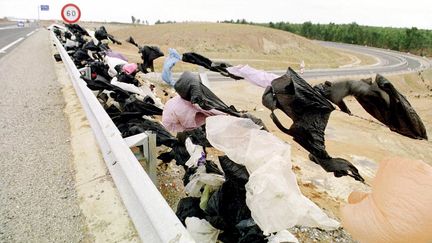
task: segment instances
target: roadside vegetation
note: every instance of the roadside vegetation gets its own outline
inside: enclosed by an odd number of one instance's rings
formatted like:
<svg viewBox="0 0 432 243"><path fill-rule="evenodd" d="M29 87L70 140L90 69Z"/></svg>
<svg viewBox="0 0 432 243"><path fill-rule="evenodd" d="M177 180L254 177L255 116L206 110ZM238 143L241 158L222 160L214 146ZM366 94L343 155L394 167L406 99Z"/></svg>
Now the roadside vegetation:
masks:
<svg viewBox="0 0 432 243"><path fill-rule="evenodd" d="M419 29L415 27L409 28L376 27L370 26L361 26L354 22L349 24L315 24L308 21L300 24L285 22L255 23L246 21L247 20L236 20L222 21L225 23L248 24L265 26L286 31L303 36L310 39L329 41L371 46L399 51L408 52L418 55L425 56L432 56L432 30Z"/></svg>

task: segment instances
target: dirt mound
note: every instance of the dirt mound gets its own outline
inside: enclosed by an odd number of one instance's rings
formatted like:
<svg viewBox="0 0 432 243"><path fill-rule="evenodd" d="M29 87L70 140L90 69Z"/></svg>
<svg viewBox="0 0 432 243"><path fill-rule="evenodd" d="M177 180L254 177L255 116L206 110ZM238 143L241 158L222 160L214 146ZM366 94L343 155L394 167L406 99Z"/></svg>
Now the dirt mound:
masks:
<svg viewBox="0 0 432 243"><path fill-rule="evenodd" d="M307 68L315 68L336 67L351 63L352 59L347 55L319 45L307 39L288 32L258 26L217 23L181 23L177 24L162 24L149 26L141 25L124 25L114 26L106 25L108 31L120 40L124 40L131 36L141 45L158 45L165 54L170 47L177 49L180 53L187 52L196 52L213 59L226 61L233 64L249 64L257 68L274 69L286 69L289 65L297 69L302 59L304 60ZM126 43L121 46L112 45L112 48L126 54L133 61L140 61L136 47ZM156 68L162 63L163 59L156 62ZM183 69L181 64L179 69ZM190 70L191 66L186 67Z"/></svg>

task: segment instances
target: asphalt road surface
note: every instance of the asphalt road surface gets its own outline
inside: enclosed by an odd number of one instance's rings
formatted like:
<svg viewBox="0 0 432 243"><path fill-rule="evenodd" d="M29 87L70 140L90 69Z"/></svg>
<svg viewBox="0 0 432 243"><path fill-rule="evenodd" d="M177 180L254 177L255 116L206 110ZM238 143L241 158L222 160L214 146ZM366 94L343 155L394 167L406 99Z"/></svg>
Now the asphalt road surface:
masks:
<svg viewBox="0 0 432 243"><path fill-rule="evenodd" d="M8 48L0 59L0 127L0 242L82 242L85 236L84 220L79 207L71 165L72 159L69 124L63 112L65 104L61 91L61 86L56 77L48 30L41 29L28 37L25 35L31 32L32 28L15 29L1 29L0 35L2 39L1 45L17 38L26 37L17 46Z"/></svg>
<svg viewBox="0 0 432 243"><path fill-rule="evenodd" d="M32 35L37 28L37 26L31 25L33 26L28 26L30 25L26 24L25 27L18 27L16 25L4 24L0 26L0 58L1 58L18 46L20 42Z"/></svg>

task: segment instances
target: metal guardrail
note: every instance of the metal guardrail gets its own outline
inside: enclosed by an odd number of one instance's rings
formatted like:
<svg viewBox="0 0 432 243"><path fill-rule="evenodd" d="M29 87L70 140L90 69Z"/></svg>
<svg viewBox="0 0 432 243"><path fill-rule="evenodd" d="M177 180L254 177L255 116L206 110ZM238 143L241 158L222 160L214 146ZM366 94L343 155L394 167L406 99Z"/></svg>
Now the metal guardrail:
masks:
<svg viewBox="0 0 432 243"><path fill-rule="evenodd" d="M97 140L107 166L127 210L142 241L151 243L162 242L172 243L177 242L195 242L169 206L140 164L121 135L119 131L92 92L87 87L85 82L80 77L80 73L67 53L52 31L51 36L60 54L72 81L73 85L83 107L92 129Z"/></svg>

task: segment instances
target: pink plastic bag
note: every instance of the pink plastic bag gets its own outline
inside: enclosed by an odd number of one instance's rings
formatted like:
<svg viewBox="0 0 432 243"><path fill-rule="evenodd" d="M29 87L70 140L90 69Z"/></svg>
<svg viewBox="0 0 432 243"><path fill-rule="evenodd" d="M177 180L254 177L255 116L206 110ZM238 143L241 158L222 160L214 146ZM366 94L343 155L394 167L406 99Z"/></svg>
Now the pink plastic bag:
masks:
<svg viewBox="0 0 432 243"><path fill-rule="evenodd" d="M353 238L363 243L372 243L390 242L394 243L403 242L414 242L418 243L427 242L432 242L432 167L422 161L416 160L400 159L399 158L386 160L380 163L380 167L372 185L372 191L370 194L359 192L353 192L349 197L348 204L341 208L342 224L348 232L352 234Z"/></svg>

